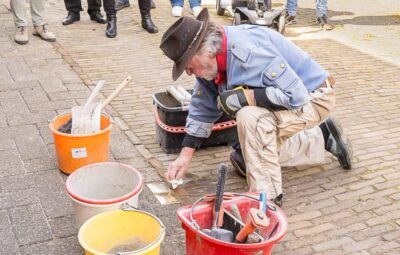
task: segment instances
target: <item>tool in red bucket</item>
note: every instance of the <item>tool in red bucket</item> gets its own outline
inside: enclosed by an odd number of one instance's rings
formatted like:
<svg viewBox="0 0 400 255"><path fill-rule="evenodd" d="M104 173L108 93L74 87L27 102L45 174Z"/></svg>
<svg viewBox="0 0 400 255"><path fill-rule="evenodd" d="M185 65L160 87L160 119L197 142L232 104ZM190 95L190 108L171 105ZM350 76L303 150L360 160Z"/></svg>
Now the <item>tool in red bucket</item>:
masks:
<svg viewBox="0 0 400 255"><path fill-rule="evenodd" d="M233 235L232 231L220 228L222 225L223 215L223 211L222 202L224 194L225 177L228 167L224 164L220 164L218 174L217 184L217 188L214 207L213 221L211 229L203 229L202 232L214 238L227 242L233 242Z"/></svg>
<svg viewBox="0 0 400 255"><path fill-rule="evenodd" d="M177 212L177 216L181 222L186 235L186 255L198 255L200 254L215 255L227 254L232 255L270 255L273 245L283 238L287 231L288 225L287 219L283 211L272 203L268 201L267 215L270 221L270 225L266 228L258 230L253 234L260 235L261 242L248 244L224 242L211 237L201 231L201 229L210 228L210 224L213 216L213 203L209 201L208 196L203 196L192 204L179 208ZM234 204L236 204L241 215L247 215L251 208L259 208L260 201L259 198L259 193L229 193L234 197L224 201L223 206L226 211ZM226 212L223 214L226 216Z"/></svg>
<svg viewBox="0 0 400 255"><path fill-rule="evenodd" d="M265 213L261 210L254 208L250 208L250 211L249 211L247 220L245 225L238 234L235 239L235 242L240 243L241 243L245 242L248 236L253 233L256 229L265 228L269 226L270 222L268 218Z"/></svg>

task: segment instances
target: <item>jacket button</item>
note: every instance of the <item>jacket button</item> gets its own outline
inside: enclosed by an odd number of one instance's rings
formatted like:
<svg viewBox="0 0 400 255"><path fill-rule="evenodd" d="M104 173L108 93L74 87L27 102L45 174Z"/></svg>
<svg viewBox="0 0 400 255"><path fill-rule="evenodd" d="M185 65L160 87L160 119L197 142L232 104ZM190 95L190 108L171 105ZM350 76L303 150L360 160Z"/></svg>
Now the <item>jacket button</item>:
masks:
<svg viewBox="0 0 400 255"><path fill-rule="evenodd" d="M285 64L282 63L280 66L282 69L285 68Z"/></svg>
<svg viewBox="0 0 400 255"><path fill-rule="evenodd" d="M234 49L235 48L235 44L232 44L232 48Z"/></svg>
<svg viewBox="0 0 400 255"><path fill-rule="evenodd" d="M271 75L273 78L276 77L277 73L276 75L276 72L272 72Z"/></svg>

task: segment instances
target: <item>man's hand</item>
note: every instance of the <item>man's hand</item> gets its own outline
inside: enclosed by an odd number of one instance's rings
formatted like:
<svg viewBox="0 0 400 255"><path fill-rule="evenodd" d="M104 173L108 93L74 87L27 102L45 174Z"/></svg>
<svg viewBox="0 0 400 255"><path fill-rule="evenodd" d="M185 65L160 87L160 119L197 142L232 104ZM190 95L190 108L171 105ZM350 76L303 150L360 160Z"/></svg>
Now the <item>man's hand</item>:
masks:
<svg viewBox="0 0 400 255"><path fill-rule="evenodd" d="M244 89L243 87L239 87L239 88L232 90L225 91L220 94L217 99L218 108L229 116L234 117L235 117L236 114L242 107L251 105L255 105L254 92L254 90L248 89Z"/></svg>
<svg viewBox="0 0 400 255"><path fill-rule="evenodd" d="M168 167L167 174L166 176L168 181L174 180L178 180L184 177L184 176L187 172L192 158L195 151L195 149L187 147L184 147L181 152L177 159L171 163Z"/></svg>

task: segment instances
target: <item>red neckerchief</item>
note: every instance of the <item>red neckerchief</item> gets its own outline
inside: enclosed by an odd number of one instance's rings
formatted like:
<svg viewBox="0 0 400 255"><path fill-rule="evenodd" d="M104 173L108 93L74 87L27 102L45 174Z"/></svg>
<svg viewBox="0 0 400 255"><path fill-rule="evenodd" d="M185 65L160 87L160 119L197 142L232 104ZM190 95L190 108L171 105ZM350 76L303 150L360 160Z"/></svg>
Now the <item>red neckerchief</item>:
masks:
<svg viewBox="0 0 400 255"><path fill-rule="evenodd" d="M217 86L221 86L226 80L226 75L227 55L227 39L223 29L222 30L222 36L223 38L222 43L221 52L217 53L216 56L217 64L218 68L218 72L216 77L214 80L214 81Z"/></svg>

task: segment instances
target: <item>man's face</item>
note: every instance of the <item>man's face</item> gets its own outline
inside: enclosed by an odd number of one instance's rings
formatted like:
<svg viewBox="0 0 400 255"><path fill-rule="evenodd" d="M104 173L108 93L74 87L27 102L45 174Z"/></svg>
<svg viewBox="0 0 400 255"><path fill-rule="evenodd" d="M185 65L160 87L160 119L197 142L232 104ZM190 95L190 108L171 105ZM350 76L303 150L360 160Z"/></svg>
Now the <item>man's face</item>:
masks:
<svg viewBox="0 0 400 255"><path fill-rule="evenodd" d="M198 78L202 78L208 80L214 80L218 72L218 68L216 58L214 55L208 52L198 52L193 57L188 65L185 70L186 72L189 76L193 74L194 75Z"/></svg>

